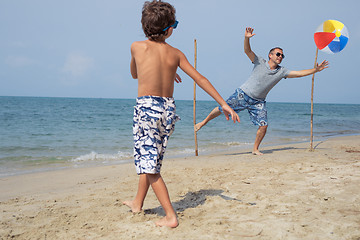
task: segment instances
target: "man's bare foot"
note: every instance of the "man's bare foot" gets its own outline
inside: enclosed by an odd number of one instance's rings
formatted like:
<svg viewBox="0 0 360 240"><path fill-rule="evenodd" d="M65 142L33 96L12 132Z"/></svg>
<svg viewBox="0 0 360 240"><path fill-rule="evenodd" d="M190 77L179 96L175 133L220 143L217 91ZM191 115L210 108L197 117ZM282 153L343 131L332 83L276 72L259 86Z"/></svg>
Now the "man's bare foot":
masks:
<svg viewBox="0 0 360 240"><path fill-rule="evenodd" d="M159 227L165 226L173 228L175 228L179 225L176 216L174 217L169 217L165 216L165 217L161 219L155 223L156 225L157 226L161 226Z"/></svg>
<svg viewBox="0 0 360 240"><path fill-rule="evenodd" d="M255 150L251 153L254 155L265 155L263 153L258 150Z"/></svg>
<svg viewBox="0 0 360 240"><path fill-rule="evenodd" d="M137 206L136 207L133 201L124 201L123 204L124 205L128 206L131 210L131 211L135 213L140 212L141 212L142 208Z"/></svg>
<svg viewBox="0 0 360 240"><path fill-rule="evenodd" d="M203 126L203 123L201 122L199 123L197 123L194 127L195 132L199 131Z"/></svg>

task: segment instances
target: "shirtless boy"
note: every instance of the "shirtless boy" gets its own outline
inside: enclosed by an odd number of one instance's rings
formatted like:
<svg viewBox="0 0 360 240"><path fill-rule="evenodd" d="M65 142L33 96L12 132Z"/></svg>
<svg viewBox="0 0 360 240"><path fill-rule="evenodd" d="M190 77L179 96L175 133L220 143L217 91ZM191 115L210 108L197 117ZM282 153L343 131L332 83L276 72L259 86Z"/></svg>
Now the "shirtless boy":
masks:
<svg viewBox="0 0 360 240"><path fill-rule="evenodd" d="M180 78L176 73L178 66L188 75L204 90L220 104L228 121L230 116L234 122L239 122L239 117L227 104L208 80L194 69L182 52L166 43L165 40L171 36L178 23L175 17L175 10L173 6L168 3L160 1L145 2L142 11L142 28L148 40L135 42L131 46L131 61L130 66L131 74L134 79L138 79L138 92L137 103L134 110L134 122L133 126L135 166L139 179L137 194L133 200L122 202L126 205L131 208L132 212L138 212L142 210L145 197L150 186L151 186L165 212L166 216L155 223L159 226L178 227L178 222L177 217L170 200L166 185L161 176L160 171L165 150L170 136L174 130L175 123L178 119L175 103L173 97L174 85L174 81L181 82Z"/></svg>

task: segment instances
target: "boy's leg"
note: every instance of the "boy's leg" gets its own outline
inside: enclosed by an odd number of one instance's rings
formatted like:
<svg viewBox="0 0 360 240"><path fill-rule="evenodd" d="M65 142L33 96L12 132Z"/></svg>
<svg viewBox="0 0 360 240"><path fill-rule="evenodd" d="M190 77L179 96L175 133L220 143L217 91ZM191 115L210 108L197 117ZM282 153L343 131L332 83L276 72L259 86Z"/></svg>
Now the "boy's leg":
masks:
<svg viewBox="0 0 360 240"><path fill-rule="evenodd" d="M123 202L123 204L128 206L129 207L130 207L132 212L140 212L142 209L145 197L146 197L150 184L147 174L141 174L139 178L138 190L134 200L126 201Z"/></svg>
<svg viewBox="0 0 360 240"><path fill-rule="evenodd" d="M198 131L204 126L211 120L221 115L222 113L219 109L218 107L217 107L213 109L210 113L202 122L198 123L194 126L194 130L197 132Z"/></svg>
<svg viewBox="0 0 360 240"><path fill-rule="evenodd" d="M165 212L166 216L155 223L158 226L178 227L178 222L177 217L170 200L167 188L160 174L147 174L149 181L149 182L153 189L159 201Z"/></svg>
<svg viewBox="0 0 360 240"><path fill-rule="evenodd" d="M258 130L257 131L256 138L254 143L254 147L252 153L255 155L262 155L264 154L259 151L259 146L265 135L267 130L267 126L259 126Z"/></svg>

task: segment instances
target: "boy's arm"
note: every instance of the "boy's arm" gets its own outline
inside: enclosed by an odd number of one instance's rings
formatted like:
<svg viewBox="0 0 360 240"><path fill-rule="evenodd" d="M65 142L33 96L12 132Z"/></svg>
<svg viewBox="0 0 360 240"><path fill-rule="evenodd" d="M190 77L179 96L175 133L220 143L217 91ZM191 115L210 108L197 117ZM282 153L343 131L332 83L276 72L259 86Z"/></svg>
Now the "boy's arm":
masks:
<svg viewBox="0 0 360 240"><path fill-rule="evenodd" d="M253 31L254 29L249 27L247 29L246 27L244 42L244 51L245 53L251 61L252 62L254 62L255 58L255 54L251 49L250 42L250 38L254 36Z"/></svg>
<svg viewBox="0 0 360 240"><path fill-rule="evenodd" d="M229 120L229 114L230 114L233 121L236 122L240 122L239 116L235 113L233 109L231 109L225 101L220 95L207 78L206 78L197 71L188 61L186 57L183 53L179 51L179 61L179 67L196 82L199 86L200 87L212 97L222 106L226 119Z"/></svg>
<svg viewBox="0 0 360 240"><path fill-rule="evenodd" d="M134 55L136 46L135 45L137 44L133 43L131 46L131 55L130 70L131 74L133 78L133 79L137 79L137 71L135 59Z"/></svg>
<svg viewBox="0 0 360 240"><path fill-rule="evenodd" d="M328 68L328 61L324 60L319 66L318 62L316 68L303 70L295 71L290 71L290 72L287 77L288 78L295 78L307 76L313 74L317 72L319 72L326 68Z"/></svg>

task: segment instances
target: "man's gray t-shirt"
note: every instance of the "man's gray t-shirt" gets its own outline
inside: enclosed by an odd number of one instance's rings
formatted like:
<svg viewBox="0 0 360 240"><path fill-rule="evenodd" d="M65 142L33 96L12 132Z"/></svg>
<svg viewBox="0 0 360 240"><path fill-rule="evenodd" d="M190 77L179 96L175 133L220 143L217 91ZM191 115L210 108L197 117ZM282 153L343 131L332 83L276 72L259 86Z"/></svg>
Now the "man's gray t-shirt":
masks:
<svg viewBox="0 0 360 240"><path fill-rule="evenodd" d="M282 78L286 78L291 71L286 68L279 65L275 70L271 70L269 65L267 61L261 57L255 55L255 58L253 62L254 66L252 73L246 82L240 86L240 87L246 94L252 98L260 100L265 100L268 93Z"/></svg>

